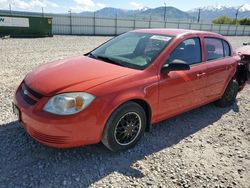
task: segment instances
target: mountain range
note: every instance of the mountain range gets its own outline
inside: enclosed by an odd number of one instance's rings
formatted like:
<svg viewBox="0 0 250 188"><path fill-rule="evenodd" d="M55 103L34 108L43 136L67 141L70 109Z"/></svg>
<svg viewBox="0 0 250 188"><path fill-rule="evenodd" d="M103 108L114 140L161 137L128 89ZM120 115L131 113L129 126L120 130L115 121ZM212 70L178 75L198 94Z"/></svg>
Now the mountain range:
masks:
<svg viewBox="0 0 250 188"><path fill-rule="evenodd" d="M187 12L189 15L193 16L197 16L200 8L201 11L201 18L209 20L222 16L227 16L233 18L235 18L237 10L238 9L239 9L238 18L250 18L250 4L243 4L242 6L236 7L229 7L221 5L212 6L208 6L194 9Z"/></svg>
<svg viewBox="0 0 250 188"><path fill-rule="evenodd" d="M117 15L117 16L122 17L133 17L149 19L149 18L161 20L164 18L164 13L166 8L166 19L193 20L191 19L196 20L200 8L201 13L200 16L201 16L201 20L211 20L218 17L223 16L227 16L235 19L235 15L237 11L237 9L239 9L238 18L250 18L250 4L245 4L239 7L228 7L220 5L213 6L201 7L191 10L187 11L183 11L171 6L164 7L150 8L144 7L143 9L133 10L127 10L109 7L104 8L96 11L97 12L91 12L87 11L79 13L78 14L78 15L87 16L91 16L95 13L96 16L105 17L113 17Z"/></svg>

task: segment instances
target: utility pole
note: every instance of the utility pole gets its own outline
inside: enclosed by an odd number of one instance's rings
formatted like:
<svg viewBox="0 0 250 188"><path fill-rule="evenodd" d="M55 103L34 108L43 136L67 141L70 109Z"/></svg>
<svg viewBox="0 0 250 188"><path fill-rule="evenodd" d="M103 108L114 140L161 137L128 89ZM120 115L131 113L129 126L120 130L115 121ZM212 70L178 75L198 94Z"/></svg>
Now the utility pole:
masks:
<svg viewBox="0 0 250 188"><path fill-rule="evenodd" d="M166 2L164 2L164 21L166 21Z"/></svg>
<svg viewBox="0 0 250 188"><path fill-rule="evenodd" d="M44 8L42 6L42 17L44 17Z"/></svg>
<svg viewBox="0 0 250 188"><path fill-rule="evenodd" d="M12 15L11 4L9 4L9 7L10 15Z"/></svg>
<svg viewBox="0 0 250 188"><path fill-rule="evenodd" d="M240 7L236 10L235 19L235 25L237 25L237 20Z"/></svg>
<svg viewBox="0 0 250 188"><path fill-rule="evenodd" d="M198 17L197 21L199 24L200 20L201 8L199 8L198 13Z"/></svg>
<svg viewBox="0 0 250 188"><path fill-rule="evenodd" d="M240 5L236 11L235 18L235 25L237 25L237 21L240 8L244 5L241 5L241 7Z"/></svg>

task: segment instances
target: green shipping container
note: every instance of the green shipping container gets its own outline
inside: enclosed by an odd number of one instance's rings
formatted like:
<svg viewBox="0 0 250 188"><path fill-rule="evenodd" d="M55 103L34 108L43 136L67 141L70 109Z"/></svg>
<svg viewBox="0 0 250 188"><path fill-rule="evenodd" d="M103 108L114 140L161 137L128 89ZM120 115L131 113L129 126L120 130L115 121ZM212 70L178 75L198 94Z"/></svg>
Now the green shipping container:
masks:
<svg viewBox="0 0 250 188"><path fill-rule="evenodd" d="M49 37L53 36L52 33L52 18L48 17L40 17L22 16L2 15L0 15L0 36L6 36L10 35L12 37L45 37L49 36Z"/></svg>

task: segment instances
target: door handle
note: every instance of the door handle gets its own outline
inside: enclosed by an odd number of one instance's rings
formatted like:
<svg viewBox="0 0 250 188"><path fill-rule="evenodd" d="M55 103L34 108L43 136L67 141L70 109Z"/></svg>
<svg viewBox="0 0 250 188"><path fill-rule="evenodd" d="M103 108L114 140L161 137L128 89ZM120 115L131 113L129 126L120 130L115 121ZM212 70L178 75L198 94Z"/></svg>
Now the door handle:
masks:
<svg viewBox="0 0 250 188"><path fill-rule="evenodd" d="M203 73L199 73L196 75L199 79L200 78L206 75L206 73L204 72Z"/></svg>

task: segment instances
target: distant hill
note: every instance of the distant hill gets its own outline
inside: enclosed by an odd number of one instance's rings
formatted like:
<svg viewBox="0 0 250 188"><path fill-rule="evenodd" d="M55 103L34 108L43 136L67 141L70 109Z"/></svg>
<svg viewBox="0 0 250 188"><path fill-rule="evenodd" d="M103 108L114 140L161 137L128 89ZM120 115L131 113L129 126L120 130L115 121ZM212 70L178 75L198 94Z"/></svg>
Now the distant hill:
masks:
<svg viewBox="0 0 250 188"><path fill-rule="evenodd" d="M138 13L139 12L141 11L139 10L127 10L115 8L109 7L107 7L96 11L95 13L97 16L104 17L115 17L116 15L116 14L120 17L128 17ZM93 16L94 12L85 11L80 13L79 14L79 15L86 16Z"/></svg>
<svg viewBox="0 0 250 188"><path fill-rule="evenodd" d="M166 18L169 19L190 19L192 18L189 14L174 7L166 7ZM164 15L165 7L157 7L159 8L149 9L148 9L139 13L140 16L145 17L149 17L151 16L153 18L164 18Z"/></svg>
<svg viewBox="0 0 250 188"><path fill-rule="evenodd" d="M161 21L164 17L164 15L165 7L149 8L144 8L140 10L126 10L108 7L106 7L95 12L96 15L102 17L113 17L117 15L117 16L122 17L134 17L145 18L149 19L150 17L153 19L161 19ZM189 14L174 7L166 7L166 18L169 19L190 19L193 17L189 15ZM79 13L79 15L88 16L93 16L94 13L92 12L85 12L87 11Z"/></svg>
<svg viewBox="0 0 250 188"><path fill-rule="evenodd" d="M127 10L109 7L106 7L95 12L96 15L102 17L115 17L117 13L118 18L119 17L135 17L149 19L150 17L153 19L159 20L163 20L164 16L165 7L149 8L144 8L140 10ZM217 6L213 6L201 7L201 20L211 20L218 17L223 16L227 16L233 18L235 17L236 10L240 7L228 7L221 5L215 5ZM199 8L194 9L186 12L178 9L174 7L170 6L166 7L166 18L171 20L175 19L176 20L189 20L194 19L195 21L198 15ZM250 18L250 4L243 4L239 10L238 18ZM78 13L78 15L89 16L93 16L94 12L81 12L83 13Z"/></svg>

